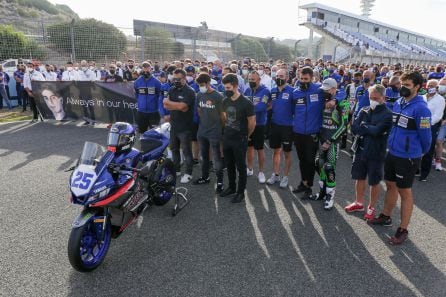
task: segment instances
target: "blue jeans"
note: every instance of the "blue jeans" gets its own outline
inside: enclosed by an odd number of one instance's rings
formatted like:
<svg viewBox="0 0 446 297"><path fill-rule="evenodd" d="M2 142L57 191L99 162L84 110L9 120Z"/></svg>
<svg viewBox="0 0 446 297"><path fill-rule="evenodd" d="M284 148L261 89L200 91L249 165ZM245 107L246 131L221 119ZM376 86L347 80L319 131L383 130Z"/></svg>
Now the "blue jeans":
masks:
<svg viewBox="0 0 446 297"><path fill-rule="evenodd" d="M13 109L7 93L6 90L5 86L2 84L0 84L0 98L1 96L2 100L0 100L0 108L3 108L3 101L4 99L7 105L9 110Z"/></svg>

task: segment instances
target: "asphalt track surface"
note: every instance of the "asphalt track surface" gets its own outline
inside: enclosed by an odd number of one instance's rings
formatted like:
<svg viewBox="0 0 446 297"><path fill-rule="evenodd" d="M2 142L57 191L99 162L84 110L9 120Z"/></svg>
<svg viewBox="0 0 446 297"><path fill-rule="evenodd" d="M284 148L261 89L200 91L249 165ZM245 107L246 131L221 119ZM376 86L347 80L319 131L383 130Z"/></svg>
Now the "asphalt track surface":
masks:
<svg viewBox="0 0 446 297"><path fill-rule="evenodd" d="M335 208L328 212L323 210L322 202L302 200L289 191L275 186L259 185L255 177L249 179L246 202L235 205L225 198L218 198L213 191L215 176L211 185L188 186L191 203L176 217L171 216L172 202L163 207L150 208L146 213L141 227L131 226L121 237L113 241L104 263L94 272L86 274L73 271L67 259L67 244L72 221L80 211L80 207L69 204L68 173L62 172L75 162L80 153L84 141L93 141L104 144L107 134L105 129L65 124L20 122L0 125L0 296L291 296L446 296L446 172L432 172L427 183L415 182L415 206L410 228L410 239L400 247L389 246L387 239L394 234L399 222L399 208L393 213L394 225L390 227L370 227L361 219L362 214L348 215L342 208L353 199L353 182L350 178L351 158L341 152L337 171L338 183ZM297 157L293 151L293 166L290 185L296 185L299 181ZM271 161L268 157L266 176L271 175ZM194 167L194 177L199 176L199 167ZM378 210L382 209L382 192Z"/></svg>

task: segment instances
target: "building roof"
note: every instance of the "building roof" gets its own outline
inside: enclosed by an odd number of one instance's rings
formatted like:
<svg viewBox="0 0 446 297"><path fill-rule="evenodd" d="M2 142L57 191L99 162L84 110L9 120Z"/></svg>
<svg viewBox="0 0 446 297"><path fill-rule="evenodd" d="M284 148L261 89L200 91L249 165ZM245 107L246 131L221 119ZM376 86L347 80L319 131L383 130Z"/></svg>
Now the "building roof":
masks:
<svg viewBox="0 0 446 297"><path fill-rule="evenodd" d="M316 8L325 10L342 15L357 19L362 21L371 23L387 28L408 33L417 37L427 38L438 42L445 43L445 41L438 39L419 33L411 31L406 29L391 25L366 17L348 12L335 8L325 5L318 3L310 3L303 5L299 6L300 9L307 9Z"/></svg>

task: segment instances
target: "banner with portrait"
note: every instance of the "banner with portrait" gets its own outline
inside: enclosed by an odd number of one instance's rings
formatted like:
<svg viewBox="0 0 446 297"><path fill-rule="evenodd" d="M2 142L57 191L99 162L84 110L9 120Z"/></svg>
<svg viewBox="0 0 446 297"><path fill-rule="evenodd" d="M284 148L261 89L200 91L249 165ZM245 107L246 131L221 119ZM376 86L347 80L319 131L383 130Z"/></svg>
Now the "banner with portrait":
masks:
<svg viewBox="0 0 446 297"><path fill-rule="evenodd" d="M133 82L117 83L94 82L78 81L57 82L51 81L32 81L32 87L37 106L40 112L45 119L67 120L78 120L82 119L96 122L111 123L122 121L132 123L136 123L137 102L134 93Z"/></svg>

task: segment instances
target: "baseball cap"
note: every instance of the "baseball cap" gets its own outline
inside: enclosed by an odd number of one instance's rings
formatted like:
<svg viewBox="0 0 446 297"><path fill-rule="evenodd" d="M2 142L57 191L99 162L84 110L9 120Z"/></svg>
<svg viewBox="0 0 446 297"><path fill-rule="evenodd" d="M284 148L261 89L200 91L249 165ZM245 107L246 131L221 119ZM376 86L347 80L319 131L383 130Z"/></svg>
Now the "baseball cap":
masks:
<svg viewBox="0 0 446 297"><path fill-rule="evenodd" d="M195 67L191 65L189 67L188 65L185 69L186 72L190 72L195 73Z"/></svg>
<svg viewBox="0 0 446 297"><path fill-rule="evenodd" d="M333 88L337 88L337 83L335 79L331 78L327 78L322 82L322 86L320 88L325 91L329 90Z"/></svg>

